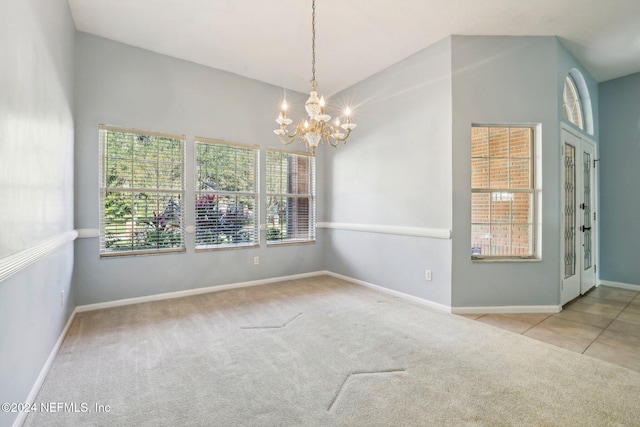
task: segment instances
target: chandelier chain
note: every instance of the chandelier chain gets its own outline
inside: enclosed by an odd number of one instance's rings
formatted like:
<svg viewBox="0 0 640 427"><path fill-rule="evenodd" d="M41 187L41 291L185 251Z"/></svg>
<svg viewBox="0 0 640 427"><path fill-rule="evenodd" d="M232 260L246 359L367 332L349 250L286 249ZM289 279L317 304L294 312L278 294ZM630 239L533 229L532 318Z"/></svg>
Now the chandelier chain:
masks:
<svg viewBox="0 0 640 427"><path fill-rule="evenodd" d="M323 96L318 98L315 66L316 58L316 30L315 26L316 14L316 0L312 0L312 74L310 95L304 105L307 116L298 123L291 134L287 128L294 121L287 117L288 104L285 100L282 104L282 109L276 121L280 126L274 132L281 140L284 145L290 144L297 140L305 144L311 155L315 157L316 149L320 143L325 143L335 148L341 143L345 143L351 132L357 125L351 121L351 111L349 107L345 108L343 115L337 117L334 124L329 123L331 116L325 112L325 100Z"/></svg>
<svg viewBox="0 0 640 427"><path fill-rule="evenodd" d="M315 0L312 0L312 77L311 81L312 87L316 88L315 69L315 40L316 36L315 29L315 19L316 11Z"/></svg>

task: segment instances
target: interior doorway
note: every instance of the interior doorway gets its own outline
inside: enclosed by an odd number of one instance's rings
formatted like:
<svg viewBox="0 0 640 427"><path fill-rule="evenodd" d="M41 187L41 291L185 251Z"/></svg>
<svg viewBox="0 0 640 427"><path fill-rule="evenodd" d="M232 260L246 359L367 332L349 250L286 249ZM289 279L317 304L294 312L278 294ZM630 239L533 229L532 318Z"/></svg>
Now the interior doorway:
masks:
<svg viewBox="0 0 640 427"><path fill-rule="evenodd" d="M561 235L563 239L561 255L561 306L586 292L596 285L597 269L596 261L597 257L597 186L596 171L597 147L594 141L563 128L561 132L562 138L562 166L563 172L561 177L562 195Z"/></svg>

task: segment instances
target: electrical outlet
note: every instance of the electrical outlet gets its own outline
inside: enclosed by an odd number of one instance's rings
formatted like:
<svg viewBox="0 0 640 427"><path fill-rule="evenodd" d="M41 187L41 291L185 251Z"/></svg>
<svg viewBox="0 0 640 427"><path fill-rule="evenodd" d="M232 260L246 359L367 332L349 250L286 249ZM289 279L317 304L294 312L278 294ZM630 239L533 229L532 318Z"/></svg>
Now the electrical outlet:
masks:
<svg viewBox="0 0 640 427"><path fill-rule="evenodd" d="M431 281L432 279L432 271L430 270L426 270L425 273L425 278L427 281Z"/></svg>
<svg viewBox="0 0 640 427"><path fill-rule="evenodd" d="M259 265L260 261L259 256L255 256L254 259L254 265Z"/></svg>

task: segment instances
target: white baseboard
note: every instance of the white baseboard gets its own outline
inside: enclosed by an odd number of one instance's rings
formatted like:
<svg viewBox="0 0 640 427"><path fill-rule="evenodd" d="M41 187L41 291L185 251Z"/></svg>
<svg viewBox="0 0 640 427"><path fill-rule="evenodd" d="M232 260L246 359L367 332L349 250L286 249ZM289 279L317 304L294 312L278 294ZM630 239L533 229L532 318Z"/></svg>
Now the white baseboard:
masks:
<svg viewBox="0 0 640 427"><path fill-rule="evenodd" d="M407 294L346 276L328 271L325 274L347 281L397 296L407 300L421 304L444 312L456 314L494 314L509 313L513 314L524 313L559 313L562 307L558 305L514 306L496 306L474 307L452 307Z"/></svg>
<svg viewBox="0 0 640 427"><path fill-rule="evenodd" d="M600 280L598 285L604 285L618 288L630 290L635 291L640 291L640 285L629 284L625 283L610 281Z"/></svg>
<svg viewBox="0 0 640 427"><path fill-rule="evenodd" d="M45 363L28 396L24 403L28 404L30 407L34 402L45 380L62 344L75 317L77 309L74 309L65 325L65 326ZM20 427L24 422L29 412L21 411L18 415L13 424L13 427Z"/></svg>
<svg viewBox="0 0 640 427"><path fill-rule="evenodd" d="M304 278L327 274L325 271L315 272L260 280L194 289L135 298L125 299L102 303L78 306L74 309L58 339L45 363L28 396L24 403L33 404L45 380L59 350L77 313L112 307L176 298L187 296L252 286L261 285L284 281ZM21 411L13 423L13 427L21 427L29 413Z"/></svg>
<svg viewBox="0 0 640 427"><path fill-rule="evenodd" d="M32 404L35 400L54 360L60 348L77 313L114 307L176 298L240 288L267 284L290 280L313 277L321 275L327 275L389 294L444 312L458 314L516 313L555 313L560 312L562 306L500 306L478 307L452 307L407 294L347 276L324 270L315 272L244 282L193 289L153 295L79 306L74 309L43 367L25 403ZM600 284L628 289L640 290L640 286L606 281L600 281ZM13 427L20 427L26 419L27 413L21 412L13 423Z"/></svg>
<svg viewBox="0 0 640 427"><path fill-rule="evenodd" d="M512 314L535 313L559 313L561 310L561 306L557 305L543 305L539 306L494 306L472 307L452 307L450 311L454 314Z"/></svg>
<svg viewBox="0 0 640 427"><path fill-rule="evenodd" d="M306 273L259 280L199 288L186 290L125 299L85 305L76 307L76 312L83 312L115 307L142 303L183 297L240 288L267 284L316 276L326 274L323 270L318 272Z"/></svg>
<svg viewBox="0 0 640 427"><path fill-rule="evenodd" d="M328 271L323 272L331 276L356 284L390 294L414 302L433 308L437 310L450 313L452 309L448 306L411 295L401 292L393 290L377 285L347 276L342 275Z"/></svg>

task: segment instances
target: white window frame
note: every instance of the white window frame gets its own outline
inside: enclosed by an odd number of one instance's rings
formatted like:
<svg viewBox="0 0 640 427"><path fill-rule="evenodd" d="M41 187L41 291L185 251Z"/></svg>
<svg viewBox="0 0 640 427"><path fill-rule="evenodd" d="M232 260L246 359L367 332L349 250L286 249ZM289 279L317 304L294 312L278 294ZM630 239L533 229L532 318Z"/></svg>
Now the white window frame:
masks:
<svg viewBox="0 0 640 427"><path fill-rule="evenodd" d="M185 150L186 140L185 136L106 125L99 125L100 157L100 236L99 240L100 250L100 257L143 255L182 252L186 252L184 231L185 165ZM146 186L137 186L134 169L134 162L143 160L136 158L132 145L131 158L131 175L123 175L124 179L121 186L112 186L107 184L108 162L108 132L115 132L129 134L132 138L141 137L158 137L178 140L180 144L179 150L180 156L180 183L178 187L168 188L161 188L160 182L160 158L156 158L156 174L158 178L158 185L154 187ZM168 196L172 205L167 204L161 215L160 211L162 207L158 205L153 212L153 220L138 221L138 214L134 208L135 203L131 202L131 218L123 225L115 225L108 223L106 208L107 193L120 193L128 195L134 198L138 195L154 194ZM134 242L153 240L149 235L160 236L162 232L179 239L178 246L136 248ZM112 249L120 242L125 242L131 240L131 249ZM120 231L116 233L106 233L109 227Z"/></svg>
<svg viewBox="0 0 640 427"><path fill-rule="evenodd" d="M267 148L266 153L266 174L267 185L265 205L266 207L267 222L266 226L267 236L266 242L268 246L295 243L308 243L315 242L316 238L316 157L308 153L304 152L290 151L274 148ZM270 186L271 179L275 178L274 174L275 170L271 162L271 153L308 158L310 169L308 175L308 180L304 184L310 191L301 193L297 192L278 191L274 191L274 186ZM281 225L286 224L286 220L281 220L279 213L273 211L273 207L269 204L275 199L286 200L285 204L288 208L288 200L303 199L307 201L308 210L306 214L307 218L306 229L307 227L307 235L303 237L297 236L290 237L286 236L277 238L288 231L283 229ZM287 171L287 176L285 178L282 170L279 170L279 179L283 178L287 179L287 187L289 186L292 175ZM282 181L279 186L275 186L282 190L284 186Z"/></svg>
<svg viewBox="0 0 640 427"><path fill-rule="evenodd" d="M470 128L480 127L495 128L530 128L534 134L531 139L530 154L530 189L490 188L474 188L471 183L471 195L476 194L491 194L492 199L515 193L526 193L531 194L531 203L530 210L531 222L527 224L531 224L530 247L529 254L525 255L510 255L474 254L472 247L471 261L519 261L540 260L541 258L541 181L541 125L528 123L519 124L473 123ZM471 219L473 214L473 204L472 197L470 197ZM483 224L470 221L471 226ZM472 235L470 226L470 241ZM493 224L490 217L489 224ZM472 155L471 160L475 159Z"/></svg>
<svg viewBox="0 0 640 427"><path fill-rule="evenodd" d="M562 104L563 117L581 130L585 130L585 120L584 107L580 90L579 90L575 80L570 74L567 74L563 89L563 106ZM573 96L575 105L568 105L568 95ZM574 107L576 111L574 115Z"/></svg>
<svg viewBox="0 0 640 427"><path fill-rule="evenodd" d="M195 248L196 252L203 251L236 248L252 248L260 245L259 184L259 146L236 143L201 137L196 137L194 153L195 175L195 203L196 231ZM253 183L251 191L239 191L226 189L204 188L198 177L198 172L201 166L201 162L198 158L198 145L207 145L223 149L236 148L238 154L245 152L253 155L253 166L251 167L253 175ZM221 214L218 209L222 209L216 202L222 198L236 198L236 203L233 207L234 211L232 218L234 231L230 234L223 223L226 212ZM225 239L217 243L198 243L199 235L215 220L214 230ZM253 212L238 214L237 198L251 199L253 203ZM203 200L207 200L211 200L211 214L215 219L207 218L207 209L198 204ZM246 216L242 221L249 220L249 225L242 224L238 230L237 215ZM232 169L244 166L238 163L241 159L236 159ZM231 168L226 171L231 173Z"/></svg>

